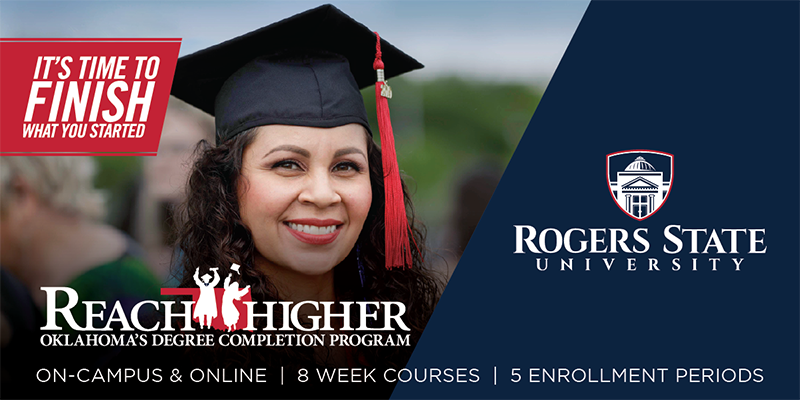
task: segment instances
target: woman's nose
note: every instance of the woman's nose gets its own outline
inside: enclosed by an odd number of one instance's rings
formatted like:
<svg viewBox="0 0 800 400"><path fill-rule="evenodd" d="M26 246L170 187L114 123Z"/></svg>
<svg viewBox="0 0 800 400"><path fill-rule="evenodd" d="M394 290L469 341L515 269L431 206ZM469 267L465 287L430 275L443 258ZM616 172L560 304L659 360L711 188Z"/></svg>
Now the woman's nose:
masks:
<svg viewBox="0 0 800 400"><path fill-rule="evenodd" d="M309 174L305 184L298 198L301 203L312 204L320 208L325 208L337 203L341 202L341 197L336 190L332 177L326 171Z"/></svg>

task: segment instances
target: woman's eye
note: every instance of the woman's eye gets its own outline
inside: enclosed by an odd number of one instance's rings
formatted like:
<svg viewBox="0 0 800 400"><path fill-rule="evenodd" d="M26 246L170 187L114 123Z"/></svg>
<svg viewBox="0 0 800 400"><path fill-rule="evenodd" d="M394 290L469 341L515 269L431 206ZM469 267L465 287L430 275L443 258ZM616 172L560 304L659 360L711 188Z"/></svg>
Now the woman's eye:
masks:
<svg viewBox="0 0 800 400"><path fill-rule="evenodd" d="M291 160L283 160L273 164L272 168L275 169L280 169L294 171L298 171L302 169L299 164L295 161Z"/></svg>
<svg viewBox="0 0 800 400"><path fill-rule="evenodd" d="M333 170L335 171L333 172L360 172L360 169L358 165L354 163L350 162L343 162L334 166Z"/></svg>

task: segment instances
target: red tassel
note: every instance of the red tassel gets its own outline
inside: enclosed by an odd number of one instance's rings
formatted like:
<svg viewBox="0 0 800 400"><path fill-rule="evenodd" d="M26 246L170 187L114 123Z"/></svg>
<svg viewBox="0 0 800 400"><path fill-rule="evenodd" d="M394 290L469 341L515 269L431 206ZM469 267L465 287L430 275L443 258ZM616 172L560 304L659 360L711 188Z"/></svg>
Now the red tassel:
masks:
<svg viewBox="0 0 800 400"><path fill-rule="evenodd" d="M384 174L385 194L385 248L386 268L412 266L412 258L409 241L409 229L402 188L402 183L399 172L388 104L388 97L391 97L391 91L384 79L384 65L381 59L380 38L377 32L375 32L377 38L376 57L373 67L377 72L378 78L376 85L376 102L382 153L382 162Z"/></svg>

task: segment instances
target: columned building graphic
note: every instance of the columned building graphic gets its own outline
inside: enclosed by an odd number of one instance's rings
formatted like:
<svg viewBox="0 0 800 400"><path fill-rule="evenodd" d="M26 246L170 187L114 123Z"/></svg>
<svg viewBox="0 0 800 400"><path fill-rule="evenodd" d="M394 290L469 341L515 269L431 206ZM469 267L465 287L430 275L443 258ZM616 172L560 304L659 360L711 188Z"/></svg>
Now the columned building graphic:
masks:
<svg viewBox="0 0 800 400"><path fill-rule="evenodd" d="M663 178L663 172L657 170L648 162L640 155L623 170L616 173L616 182L610 182L612 192L620 206L627 212L637 218L643 218L658 209L665 199L668 192L670 182L665 182Z"/></svg>

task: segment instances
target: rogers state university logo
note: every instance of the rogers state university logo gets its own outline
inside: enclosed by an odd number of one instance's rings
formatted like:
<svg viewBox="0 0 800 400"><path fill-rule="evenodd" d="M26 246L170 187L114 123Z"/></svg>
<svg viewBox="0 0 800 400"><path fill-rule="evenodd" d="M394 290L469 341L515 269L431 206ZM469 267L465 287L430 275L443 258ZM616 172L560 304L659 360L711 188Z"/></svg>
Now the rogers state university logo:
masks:
<svg viewBox="0 0 800 400"><path fill-rule="evenodd" d="M608 154L606 158L607 181L610 193L621 210L634 219L641 221L649 217L659 210L666 201L672 186L674 166L674 156L668 153L652 150L628 150Z"/></svg>

